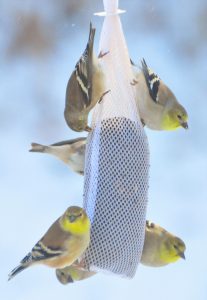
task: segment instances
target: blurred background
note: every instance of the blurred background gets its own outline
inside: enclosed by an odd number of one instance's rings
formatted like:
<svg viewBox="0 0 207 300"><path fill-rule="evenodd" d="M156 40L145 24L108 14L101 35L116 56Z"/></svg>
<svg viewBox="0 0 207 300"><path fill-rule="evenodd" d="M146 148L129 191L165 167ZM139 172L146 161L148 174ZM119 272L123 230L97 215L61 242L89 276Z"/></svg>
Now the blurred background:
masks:
<svg viewBox="0 0 207 300"><path fill-rule="evenodd" d="M18 263L45 232L51 224L69 206L73 204L82 205L83 177L73 173L62 163L50 156L29 153L30 143L35 142L47 144L84 135L73 132L67 127L63 116L66 84L76 62L84 50L88 36L89 21L92 20L97 29L96 40L96 49L98 53L98 41L103 19L92 15L95 12L103 10L102 0L18 0L14 1L0 0L0 134L1 138L0 157L1 248L0 289L1 299L14 300L99 299L125 299L182 300L207 300L207 236L206 232L207 200L207 116L207 87L206 82L207 60L207 4L205 0L192 1L130 0L120 0L120 8L128 10L121 18L131 58L138 63L143 56L151 68L171 87L178 99L186 108L189 114L189 131L181 129L171 132L156 132L145 129L150 143L151 159L149 198L147 217L182 238L187 245L186 260L161 268L151 268L140 265L135 276L132 280L101 274L84 281L62 286L56 279L54 270L40 266L27 270L10 282L7 282L7 275Z"/></svg>

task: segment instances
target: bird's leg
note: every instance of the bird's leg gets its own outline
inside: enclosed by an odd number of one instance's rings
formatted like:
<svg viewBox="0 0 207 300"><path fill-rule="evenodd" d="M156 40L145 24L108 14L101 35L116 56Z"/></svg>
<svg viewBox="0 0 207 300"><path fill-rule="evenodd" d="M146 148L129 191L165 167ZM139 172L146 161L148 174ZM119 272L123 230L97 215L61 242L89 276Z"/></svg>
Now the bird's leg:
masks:
<svg viewBox="0 0 207 300"><path fill-rule="evenodd" d="M80 270L85 270L86 272L86 269L85 260L81 258L79 259L78 259L71 265L74 267Z"/></svg>
<svg viewBox="0 0 207 300"><path fill-rule="evenodd" d="M86 133L87 132L91 132L92 130L92 128L87 125L85 128Z"/></svg>
<svg viewBox="0 0 207 300"><path fill-rule="evenodd" d="M102 58L110 52L111 51L105 51L107 52L100 51L99 56L98 54L98 58Z"/></svg>
<svg viewBox="0 0 207 300"><path fill-rule="evenodd" d="M141 119L141 124L142 122L143 127L145 127L145 124L143 119Z"/></svg>
<svg viewBox="0 0 207 300"><path fill-rule="evenodd" d="M138 82L138 81L134 79L133 78L132 82L129 83L133 86L134 86L139 83Z"/></svg>
<svg viewBox="0 0 207 300"><path fill-rule="evenodd" d="M107 90L107 91L103 93L98 102L100 104L103 100L104 96L110 92L112 90Z"/></svg>

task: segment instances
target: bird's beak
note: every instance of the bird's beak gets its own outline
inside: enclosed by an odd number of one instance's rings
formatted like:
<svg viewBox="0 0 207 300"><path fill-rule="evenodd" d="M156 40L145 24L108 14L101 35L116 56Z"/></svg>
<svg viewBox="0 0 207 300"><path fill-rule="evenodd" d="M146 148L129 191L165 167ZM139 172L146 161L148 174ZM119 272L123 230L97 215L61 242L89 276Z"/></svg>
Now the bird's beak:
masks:
<svg viewBox="0 0 207 300"><path fill-rule="evenodd" d="M185 256L184 252L180 252L178 255L183 259L185 260Z"/></svg>
<svg viewBox="0 0 207 300"><path fill-rule="evenodd" d="M91 127L87 126L85 127L85 131L90 132L92 131Z"/></svg>
<svg viewBox="0 0 207 300"><path fill-rule="evenodd" d="M185 128L183 129L188 129L188 123L186 122L180 122L181 127Z"/></svg>

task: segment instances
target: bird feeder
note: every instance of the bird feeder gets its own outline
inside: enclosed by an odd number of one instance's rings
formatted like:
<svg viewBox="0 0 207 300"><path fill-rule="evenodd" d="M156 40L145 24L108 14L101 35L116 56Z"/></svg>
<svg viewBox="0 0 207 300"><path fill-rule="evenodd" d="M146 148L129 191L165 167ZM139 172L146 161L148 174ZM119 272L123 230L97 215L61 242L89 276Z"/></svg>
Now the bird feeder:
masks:
<svg viewBox="0 0 207 300"><path fill-rule="evenodd" d="M132 83L134 79L127 47L122 28L119 13L123 12L118 9L118 0L104 0L105 13L98 13L104 17L99 46L99 51L107 54L99 59L106 76L106 89L111 91L106 94L101 102L97 104L94 110L92 120L92 130L87 139L84 184L84 198L83 205L91 221L91 240L90 245L84 256L85 268L91 271L104 271L131 278L135 273L141 257L144 240L148 188L149 154L148 141L138 114L135 102L135 93Z"/></svg>

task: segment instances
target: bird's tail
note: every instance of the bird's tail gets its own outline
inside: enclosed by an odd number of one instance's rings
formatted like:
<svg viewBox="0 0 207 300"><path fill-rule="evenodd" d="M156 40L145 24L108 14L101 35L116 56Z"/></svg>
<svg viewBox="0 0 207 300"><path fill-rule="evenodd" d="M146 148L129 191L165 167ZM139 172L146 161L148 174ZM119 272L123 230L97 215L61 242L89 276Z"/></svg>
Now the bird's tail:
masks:
<svg viewBox="0 0 207 300"><path fill-rule="evenodd" d="M94 41L95 33L96 29L92 27L92 23L90 23L90 28L88 42L85 50L83 54L83 57L85 61L89 61L90 62L92 58L93 54L93 49Z"/></svg>
<svg viewBox="0 0 207 300"><path fill-rule="evenodd" d="M33 147L28 151L31 152L41 152L43 153L48 152L48 148L50 147L36 143L31 143L31 147Z"/></svg>
<svg viewBox="0 0 207 300"><path fill-rule="evenodd" d="M92 52L93 52L94 38L96 29L94 28L93 27L91 21L90 23L90 28L89 35L88 44L91 51ZM91 54L92 56L92 53Z"/></svg>
<svg viewBox="0 0 207 300"><path fill-rule="evenodd" d="M27 265L19 264L21 265L19 265L10 272L8 276L8 280L10 280L15 276L29 266Z"/></svg>

